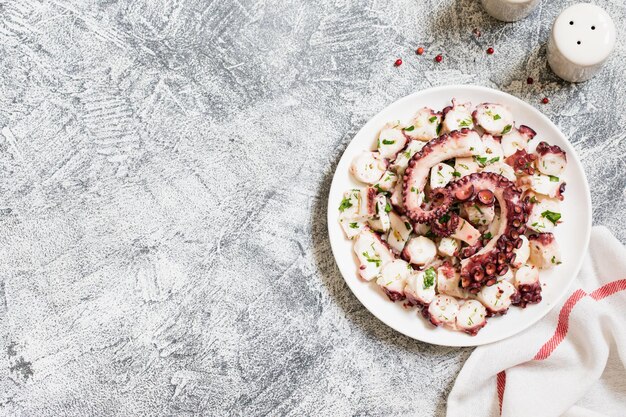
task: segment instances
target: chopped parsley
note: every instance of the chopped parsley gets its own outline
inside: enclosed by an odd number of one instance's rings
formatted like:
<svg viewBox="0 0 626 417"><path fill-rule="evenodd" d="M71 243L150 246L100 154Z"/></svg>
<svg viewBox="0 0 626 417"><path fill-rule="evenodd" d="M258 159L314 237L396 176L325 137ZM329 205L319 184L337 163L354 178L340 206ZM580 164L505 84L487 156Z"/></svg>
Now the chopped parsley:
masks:
<svg viewBox="0 0 626 417"><path fill-rule="evenodd" d="M437 135L440 135L441 132L443 127L442 123L440 123L437 127L436 131Z"/></svg>
<svg viewBox="0 0 626 417"><path fill-rule="evenodd" d="M539 202L538 201L534 195L530 198L530 202L534 204L535 203Z"/></svg>
<svg viewBox="0 0 626 417"><path fill-rule="evenodd" d="M383 139L382 143L385 145L391 145L395 143L395 140L391 140Z"/></svg>
<svg viewBox="0 0 626 417"><path fill-rule="evenodd" d="M387 213L389 213L391 210L392 209L390 204L388 203L390 202L387 202L384 210Z"/></svg>
<svg viewBox="0 0 626 417"><path fill-rule="evenodd" d="M461 177L461 173L457 171L455 171L451 174L455 177Z"/></svg>
<svg viewBox="0 0 626 417"><path fill-rule="evenodd" d="M492 232L488 232L483 235L483 239L491 239L493 237L491 233Z"/></svg>
<svg viewBox="0 0 626 417"><path fill-rule="evenodd" d="M477 204L474 204L474 208L481 214L483 214L482 210L480 208Z"/></svg>
<svg viewBox="0 0 626 417"><path fill-rule="evenodd" d="M352 222L354 223L350 223L349 226L350 228L357 229L359 227L357 222Z"/></svg>
<svg viewBox="0 0 626 417"><path fill-rule="evenodd" d="M493 115L493 119L494 121L502 119L500 118L502 117L498 114L494 114L496 115Z"/></svg>
<svg viewBox="0 0 626 417"><path fill-rule="evenodd" d="M348 197L344 197L339 207L339 211L342 212L346 209L352 207L353 205Z"/></svg>
<svg viewBox="0 0 626 417"><path fill-rule="evenodd" d="M433 116L428 119L430 123L434 123L437 119L437 116Z"/></svg>
<svg viewBox="0 0 626 417"><path fill-rule="evenodd" d="M439 223L443 224L449 221L450 219L450 215L446 214L445 214L439 218Z"/></svg>
<svg viewBox="0 0 626 417"><path fill-rule="evenodd" d="M362 255L366 258L367 262L375 263L375 266L379 268L382 262L379 258L373 257L371 257L367 251L363 252Z"/></svg>
<svg viewBox="0 0 626 417"><path fill-rule="evenodd" d="M406 131L412 131L414 130L414 126L412 125L403 129Z"/></svg>
<svg viewBox="0 0 626 417"><path fill-rule="evenodd" d="M379 192L384 192L384 191L380 186L379 184L374 184L373 187Z"/></svg>
<svg viewBox="0 0 626 417"><path fill-rule="evenodd" d="M410 159L412 155L410 150L408 150L403 153L406 158L409 159Z"/></svg>
<svg viewBox="0 0 626 417"><path fill-rule="evenodd" d="M485 166L487 163L487 157L474 156L474 159L483 166Z"/></svg>
<svg viewBox="0 0 626 417"><path fill-rule="evenodd" d="M463 164L459 164L459 166L467 170L469 170L469 167L467 165ZM470 148L470 150L473 150L473 148Z"/></svg>
<svg viewBox="0 0 626 417"><path fill-rule="evenodd" d="M469 149L470 151L474 151L474 147L470 147Z"/></svg>
<svg viewBox="0 0 626 417"><path fill-rule="evenodd" d="M489 159L485 156L481 157L482 156L474 156L475 161L476 161L483 167L489 164L495 163L496 162L500 160L500 157L496 157Z"/></svg>
<svg viewBox="0 0 626 417"><path fill-rule="evenodd" d="M444 178L443 173L442 175L441 171L437 171L437 173L440 177Z"/></svg>
<svg viewBox="0 0 626 417"><path fill-rule="evenodd" d="M404 222L404 224L406 228L406 229L410 231L412 228L409 222Z"/></svg>
<svg viewBox="0 0 626 417"><path fill-rule="evenodd" d="M559 221L561 217L560 213L549 211L551 210L547 210L543 212L542 211L541 216L547 219L556 225L558 221Z"/></svg>
<svg viewBox="0 0 626 417"><path fill-rule="evenodd" d="M473 122L471 118L469 118L467 119L462 120L459 122L459 126L463 127L467 127L471 126Z"/></svg>
<svg viewBox="0 0 626 417"><path fill-rule="evenodd" d="M436 275L435 271L433 267L429 267L431 268L426 269L424 278L423 287L425 289L427 289L433 286Z"/></svg>
<svg viewBox="0 0 626 417"><path fill-rule="evenodd" d="M551 175L549 175L550 181L553 182L559 182L559 177Z"/></svg>
<svg viewBox="0 0 626 417"><path fill-rule="evenodd" d="M506 125L502 131L502 133L503 135L509 133L511 131L512 127L512 125Z"/></svg>

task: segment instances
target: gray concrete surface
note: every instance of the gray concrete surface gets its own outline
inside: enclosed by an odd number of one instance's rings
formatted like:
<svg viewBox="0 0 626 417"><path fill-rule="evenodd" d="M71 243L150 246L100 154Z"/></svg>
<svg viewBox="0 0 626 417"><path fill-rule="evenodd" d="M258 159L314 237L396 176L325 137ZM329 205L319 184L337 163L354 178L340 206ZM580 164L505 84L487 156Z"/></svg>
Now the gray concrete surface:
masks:
<svg viewBox="0 0 626 417"><path fill-rule="evenodd" d="M600 76L580 86L561 82L546 67L544 46L552 20L570 1L547 1L526 20L508 25L484 15L477 1L327 1L170 0L154 1L23 1L0 1L0 416L172 415L183 416L331 415L444 415L446 395L470 349L439 348L410 340L385 327L363 308L346 287L334 263L326 236L325 205L334 166L351 137L371 116L391 102L418 89L451 83L470 83L499 88L538 106L570 136L584 163L591 184L595 223L607 225L625 242L625 46L622 26L616 52ZM626 7L621 0L597 0L619 21L626 19ZM421 44L428 52L417 58L412 50ZM440 65L431 60L440 51L446 57ZM405 60L400 69L392 66L397 56ZM483 53L488 46L496 48L493 57ZM547 106L538 103L545 95L552 101ZM471 32L476 27L483 33L477 40Z"/></svg>

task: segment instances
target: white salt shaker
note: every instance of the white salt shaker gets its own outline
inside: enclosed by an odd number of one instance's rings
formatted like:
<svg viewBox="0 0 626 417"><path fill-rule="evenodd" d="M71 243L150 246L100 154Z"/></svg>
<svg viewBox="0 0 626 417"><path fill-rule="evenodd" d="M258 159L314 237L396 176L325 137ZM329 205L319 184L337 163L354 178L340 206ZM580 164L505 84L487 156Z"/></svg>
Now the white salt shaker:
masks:
<svg viewBox="0 0 626 417"><path fill-rule="evenodd" d="M616 40L616 30L613 22L608 13L596 5L585 3L580 3L565 9L557 18L554 23L548 45L548 62L553 71L560 77L568 81L577 82L588 80L600 70L614 48Z"/></svg>
<svg viewBox="0 0 626 417"><path fill-rule="evenodd" d="M511 22L519 20L524 18L530 14L540 1L538 0L482 0L483 7L484 7L488 14L497 19L502 21Z"/></svg>

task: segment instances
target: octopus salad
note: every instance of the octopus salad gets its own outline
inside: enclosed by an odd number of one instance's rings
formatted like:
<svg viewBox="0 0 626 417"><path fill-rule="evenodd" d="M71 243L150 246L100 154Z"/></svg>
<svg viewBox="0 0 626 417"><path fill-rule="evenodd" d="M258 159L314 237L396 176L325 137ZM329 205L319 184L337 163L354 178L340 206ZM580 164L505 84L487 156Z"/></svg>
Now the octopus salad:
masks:
<svg viewBox="0 0 626 417"><path fill-rule="evenodd" d="M364 150L351 162L350 173L363 186L346 191L339 207L339 221L347 237L352 240L362 280L375 282L392 302L403 302L406 308L414 308L433 325L476 335L490 317L505 314L511 306L523 308L542 301L540 271L561 265L560 249L552 232L563 220L559 206L564 197L565 185L562 176L567 164L566 153L558 146L533 140L537 133L530 127L516 124L511 110L500 104L484 103L477 106L452 100L452 105L438 112L428 108L421 108L408 123L390 122L380 130L376 150Z"/></svg>

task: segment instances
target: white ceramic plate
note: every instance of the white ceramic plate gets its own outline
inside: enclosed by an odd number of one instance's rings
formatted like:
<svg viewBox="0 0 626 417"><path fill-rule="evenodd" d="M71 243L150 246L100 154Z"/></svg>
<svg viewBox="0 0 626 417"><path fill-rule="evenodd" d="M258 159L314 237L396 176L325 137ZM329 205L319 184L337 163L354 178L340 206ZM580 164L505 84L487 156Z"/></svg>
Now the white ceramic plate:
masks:
<svg viewBox="0 0 626 417"><path fill-rule="evenodd" d="M550 120L530 105L517 98L503 92L479 86L456 85L433 88L414 93L391 104L375 116L358 132L345 151L336 168L329 195L328 218L329 236L334 256L342 275L354 294L367 309L385 324L412 338L434 344L452 346L476 346L504 339L524 330L546 315L564 295L580 268L588 244L591 227L591 204L588 184L580 162L568 140ZM484 102L492 102L506 105L512 110L516 125L524 124L534 129L538 133L533 142L537 143L542 140L558 145L567 152L568 165L563 176L567 184L564 200L561 205L563 223L554 229L554 233L561 248L563 264L540 273L540 279L543 285L542 302L523 309L511 306L507 315L489 318L487 324L476 336L434 327L421 317L416 309L405 309L400 302L392 304L374 282L365 282L359 278L357 270L358 263L353 250L353 242L345 237L338 220L339 213L338 209L344 192L359 185L349 174L349 164L361 150L374 150L378 133L386 122L396 120L407 123L417 110L425 106L441 111L453 97L462 103L469 101L475 105Z"/></svg>

